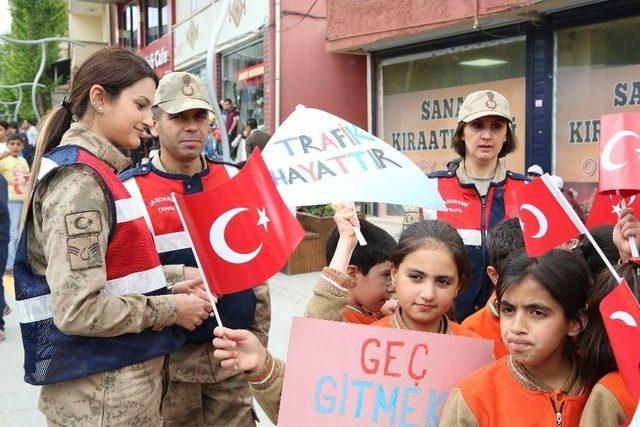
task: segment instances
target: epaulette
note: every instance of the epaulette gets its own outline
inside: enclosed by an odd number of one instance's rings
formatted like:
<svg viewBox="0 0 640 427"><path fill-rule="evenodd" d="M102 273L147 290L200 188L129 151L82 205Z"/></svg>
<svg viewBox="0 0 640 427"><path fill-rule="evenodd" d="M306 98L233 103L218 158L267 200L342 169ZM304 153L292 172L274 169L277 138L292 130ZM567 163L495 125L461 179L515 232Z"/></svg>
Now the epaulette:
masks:
<svg viewBox="0 0 640 427"><path fill-rule="evenodd" d="M507 177L517 180L530 181L530 179L526 176L523 174L518 173L510 171L507 171L506 173Z"/></svg>
<svg viewBox="0 0 640 427"><path fill-rule="evenodd" d="M118 176L120 180L124 182L124 181L129 179L135 176L140 176L148 174L151 170L151 166L150 162L145 164L134 167L132 167L121 172Z"/></svg>
<svg viewBox="0 0 640 427"><path fill-rule="evenodd" d="M428 174L428 177L430 178L449 177L453 177L457 171L453 170L441 170L439 171L435 171Z"/></svg>
<svg viewBox="0 0 640 427"><path fill-rule="evenodd" d="M246 161L239 162L237 163L229 161L225 161L221 159L217 158L214 158L207 155L205 155L205 159L209 162L217 164L226 165L236 167L240 169L245 165Z"/></svg>

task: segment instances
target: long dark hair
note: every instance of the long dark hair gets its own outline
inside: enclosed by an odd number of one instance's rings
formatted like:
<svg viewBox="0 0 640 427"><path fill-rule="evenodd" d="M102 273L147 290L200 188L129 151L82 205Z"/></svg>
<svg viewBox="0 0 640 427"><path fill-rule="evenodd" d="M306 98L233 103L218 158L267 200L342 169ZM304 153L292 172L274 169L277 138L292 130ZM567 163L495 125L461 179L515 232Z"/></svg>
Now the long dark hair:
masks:
<svg viewBox="0 0 640 427"><path fill-rule="evenodd" d="M496 287L497 301L501 301L506 290L521 283L525 278L531 278L545 288L562 307L566 320L576 320L581 326L581 330L585 329L584 316L591 290L592 281L588 267L582 258L564 250L553 249L540 257L530 258L523 252L519 252L509 257L498 279ZM569 350L577 356L576 349L573 340L567 339L566 343Z"/></svg>
<svg viewBox="0 0 640 427"><path fill-rule="evenodd" d="M43 119L38 137L30 179L29 196L39 172L41 160L44 155L60 144L63 135L70 127L74 116L78 119L82 119L88 110L90 89L95 85L100 85L111 99L116 99L123 90L144 78L152 78L157 87L158 79L153 70L144 59L128 49L111 45L95 52L86 59L74 74L69 97L65 106L56 106L49 111Z"/></svg>
<svg viewBox="0 0 640 427"><path fill-rule="evenodd" d="M610 344L599 309L600 304L604 297L618 285L617 281L609 270L603 270L596 278L591 303L587 311L588 327L578 340L578 348L581 356L580 362L584 373L583 377L587 386L592 387L605 375L618 369ZM636 298L640 301L640 279L638 275L638 264L628 262L615 267L619 275L625 279Z"/></svg>
<svg viewBox="0 0 640 427"><path fill-rule="evenodd" d="M614 265L620 256L613 240L613 225L601 225L591 229L590 232L595 241L602 250L607 259ZM606 266L604 262L589 239L583 236L579 245L573 252L583 256L590 270L594 281Z"/></svg>
<svg viewBox="0 0 640 427"><path fill-rule="evenodd" d="M412 224L402 231L398 244L389 259L396 268L400 265L406 256L424 247L435 246L440 246L450 251L458 271L460 290L464 290L471 281L471 270L467 254L462 239L456 229L444 221L432 220L423 220Z"/></svg>

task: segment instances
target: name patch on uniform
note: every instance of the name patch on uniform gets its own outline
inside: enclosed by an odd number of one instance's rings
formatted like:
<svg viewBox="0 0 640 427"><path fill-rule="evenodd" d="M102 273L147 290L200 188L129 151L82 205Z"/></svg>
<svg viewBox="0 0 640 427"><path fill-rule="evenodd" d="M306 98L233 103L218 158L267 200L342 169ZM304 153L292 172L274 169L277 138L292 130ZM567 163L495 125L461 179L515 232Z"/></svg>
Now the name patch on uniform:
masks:
<svg viewBox="0 0 640 427"><path fill-rule="evenodd" d="M70 264L71 270L77 271L100 267L102 266L102 259L99 240L99 235L102 230L101 219L98 211L87 211L69 214L65 216L66 229L67 233L67 253Z"/></svg>

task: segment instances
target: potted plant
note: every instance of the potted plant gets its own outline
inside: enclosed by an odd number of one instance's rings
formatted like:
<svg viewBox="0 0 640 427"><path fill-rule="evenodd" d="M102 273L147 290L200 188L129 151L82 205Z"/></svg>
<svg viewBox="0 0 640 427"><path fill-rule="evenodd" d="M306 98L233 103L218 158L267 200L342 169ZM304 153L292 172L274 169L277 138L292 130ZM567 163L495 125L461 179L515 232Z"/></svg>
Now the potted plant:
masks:
<svg viewBox="0 0 640 427"><path fill-rule="evenodd" d="M334 225L333 217L334 213L334 208L329 204L324 205L316 205L301 207L297 209L296 217L302 226L306 231L320 234L323 242L325 245L328 238L328 236Z"/></svg>
<svg viewBox="0 0 640 427"><path fill-rule="evenodd" d="M324 205L316 205L301 207L297 209L296 216L306 233L303 240L291 256L287 265L283 268L282 272L289 275L318 271L328 264L325 258L325 250L328 238L334 226L333 216L335 212L329 203ZM364 214L358 214L359 218L364 219Z"/></svg>

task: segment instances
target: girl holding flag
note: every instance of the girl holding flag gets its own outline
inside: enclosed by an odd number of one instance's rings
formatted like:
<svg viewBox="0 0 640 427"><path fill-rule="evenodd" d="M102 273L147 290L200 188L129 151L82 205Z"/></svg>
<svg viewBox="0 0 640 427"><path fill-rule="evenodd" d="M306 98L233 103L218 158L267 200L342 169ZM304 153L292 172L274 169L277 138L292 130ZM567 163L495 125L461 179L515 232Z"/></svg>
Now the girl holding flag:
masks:
<svg viewBox="0 0 640 427"><path fill-rule="evenodd" d="M419 331L477 337L474 333L452 321L446 316L458 291L466 286L470 279L470 269L463 242L456 230L444 222L427 220L413 224L402 232L397 246L390 256L392 281L397 293L399 306L395 313L372 324L374 326L401 328ZM285 369L284 361L273 357L252 332L218 327L214 331L216 338L212 341L215 348L214 356L220 360L223 367L248 371L250 384L253 395L273 422L277 421ZM357 221L354 210L352 223Z"/></svg>
<svg viewBox="0 0 640 427"><path fill-rule="evenodd" d="M586 382L594 387L584 409L580 425L586 427L597 425L603 427L615 427L629 423L638 404L626 388L616 362L600 311L600 304L605 297L618 286L618 282L609 271L604 271L599 276L594 286L593 302L587 312L589 327L581 337L579 346L582 351L581 363L584 367ZM632 258L629 237L640 237L640 223L635 217L632 208L625 208L619 213L620 218L614 228L613 239L619 251L621 264L616 267L618 274L624 278L636 299L640 302L640 266L638 258ZM632 341L627 345L635 345Z"/></svg>
<svg viewBox="0 0 640 427"><path fill-rule="evenodd" d="M586 309L591 285L591 278L585 262L580 258L566 251L554 249L539 257L529 258L523 253L514 254L506 264L504 271L499 278L496 291L502 339L510 354L464 378L450 394L443 410L439 425L448 426L502 426L507 425L530 426L536 425L577 426L590 390L579 364L575 342L587 325Z"/></svg>
<svg viewBox="0 0 640 427"><path fill-rule="evenodd" d="M608 271L604 271L599 277L594 286L593 300L587 313L589 326L581 338L580 343L582 364L586 382L593 388L585 407L580 424L582 426L616 427L630 422L638 402L634 400L624 384L611 348L599 308L601 301L618 286L618 282ZM638 275L640 268L638 261L629 261L616 267L618 274L625 279L636 299L640 300L640 279ZM631 346L635 343L627 343Z"/></svg>
<svg viewBox="0 0 640 427"><path fill-rule="evenodd" d="M193 295L171 295L150 234L141 213L115 174L130 164L120 149L136 148L145 127L153 127L151 108L158 79L146 61L131 51L120 47L108 47L94 53L76 70L69 98L46 115L40 132L30 182L32 189L23 217L24 225L15 261L15 284L25 355L25 382L42 386L39 405L49 425L159 425L164 356L177 350L184 343L184 332L176 324L191 330L207 318L212 309L210 303ZM175 284L173 291L197 292L201 279Z"/></svg>

